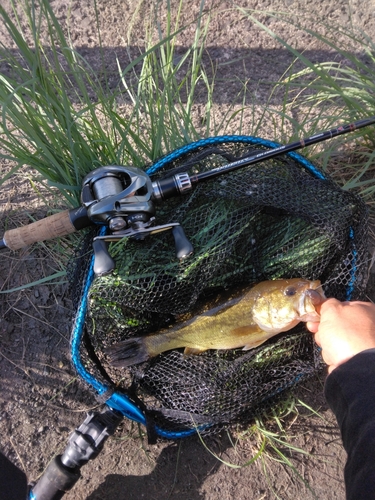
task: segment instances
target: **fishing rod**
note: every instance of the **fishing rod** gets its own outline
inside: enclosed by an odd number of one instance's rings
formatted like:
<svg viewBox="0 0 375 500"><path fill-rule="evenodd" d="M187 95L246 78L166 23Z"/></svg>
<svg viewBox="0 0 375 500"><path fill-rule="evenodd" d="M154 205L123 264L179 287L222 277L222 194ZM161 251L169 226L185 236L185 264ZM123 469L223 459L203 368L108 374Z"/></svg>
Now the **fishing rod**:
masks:
<svg viewBox="0 0 375 500"><path fill-rule="evenodd" d="M106 274L112 271L115 265L107 250L107 243L128 237L143 239L148 235L171 229L175 242L177 258L182 259L191 254L194 249L186 237L181 226L177 223L154 226L155 203L188 193L198 184L244 167L277 157L332 138L375 124L375 115L358 121L325 131L286 145L281 145L212 169L212 170L191 175L184 171L153 182L143 170L134 167L108 166L101 167L91 172L83 179L81 195L81 206L52 215L41 220L19 228L7 230L0 242L0 249L8 248L15 251L33 243L67 235L92 225L99 225L107 227L110 234L96 236L93 243L95 258L95 273L99 275ZM185 147L179 149L182 153Z"/></svg>
<svg viewBox="0 0 375 500"><path fill-rule="evenodd" d="M262 151L252 156L241 159L213 169L209 171L196 174L188 178L192 186L201 182L212 179L224 174L238 169L247 166L291 152L298 150L303 148L359 129L371 125L375 124L375 116L341 126L336 128L321 132L295 142L279 146L270 150ZM166 199L180 193L186 192L185 179L182 188L177 187L178 181L175 181L175 186L172 187L173 177L154 183L158 185L155 189L155 198ZM185 176L188 174L176 174ZM158 187L160 191L160 195L157 191Z"/></svg>

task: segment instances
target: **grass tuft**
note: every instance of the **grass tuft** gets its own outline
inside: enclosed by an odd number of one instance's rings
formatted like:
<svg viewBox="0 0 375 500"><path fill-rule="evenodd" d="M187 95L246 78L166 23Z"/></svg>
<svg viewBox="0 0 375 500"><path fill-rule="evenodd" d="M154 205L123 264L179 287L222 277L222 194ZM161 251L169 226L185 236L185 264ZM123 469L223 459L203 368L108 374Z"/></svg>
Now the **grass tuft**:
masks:
<svg viewBox="0 0 375 500"><path fill-rule="evenodd" d="M36 170L40 183L59 189L69 206L78 206L82 179L92 169L102 165L129 164L140 166L157 158L167 151L198 138L203 131L193 123L192 112L198 90L205 95L207 115L206 128L210 126L209 112L212 101L212 84L205 73L202 60L209 23L209 14L204 12L205 0L201 0L199 16L194 20L195 34L193 42L182 57L176 57L177 36L187 27L179 25L181 1L175 14L170 8L164 28L155 20L148 25L146 49L124 68L118 63L118 85L111 91L105 72L97 74L73 46L57 18L48 0L25 0L18 2L11 0L12 14L0 6L0 18L17 51L13 51L4 46L0 46L0 59L12 69L8 74L0 76L0 104L1 112L0 133L1 157L14 161L16 165L9 174L0 180L0 185L23 164ZM21 28L26 21L27 31Z"/></svg>

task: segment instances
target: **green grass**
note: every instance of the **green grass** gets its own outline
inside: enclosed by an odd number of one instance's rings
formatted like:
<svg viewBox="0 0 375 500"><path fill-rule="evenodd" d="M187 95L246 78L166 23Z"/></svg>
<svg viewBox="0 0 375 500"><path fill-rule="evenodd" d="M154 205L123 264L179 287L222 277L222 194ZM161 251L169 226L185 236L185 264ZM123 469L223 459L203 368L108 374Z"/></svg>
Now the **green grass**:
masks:
<svg viewBox="0 0 375 500"><path fill-rule="evenodd" d="M206 450L225 466L234 469L242 469L258 463L265 477L272 494L275 499L281 498L273 488L275 482L270 476L275 470L271 463L276 462L289 470L296 479L301 482L309 493L308 498L318 499L317 494L308 482L303 476L305 472L300 468L301 456L306 461L317 464L328 459L311 454L299 446L293 443L301 437L304 431L294 428L301 415L314 417L323 424L327 424L323 416L316 410L309 406L291 392L278 403L254 418L254 422L247 430L237 429L227 434L232 447L224 453L230 458L223 458L221 454L216 453L209 444L209 440L199 435L199 439ZM249 444L251 449L249 454Z"/></svg>
<svg viewBox="0 0 375 500"><path fill-rule="evenodd" d="M295 137L299 137L311 135L318 131L333 128L340 124L348 123L375 115L375 42L369 34L359 28L338 25L304 15L294 16L278 13L266 13L310 36L312 40L318 42L325 51L332 54L332 60L315 63L308 58L305 53L294 48L275 32L258 20L259 13L248 10L239 9L245 14L259 27L276 40L295 57L295 61L277 85L284 93L286 102L284 116L292 125ZM350 134L309 148L305 155L316 161L346 190L352 190L360 194L370 207L374 209L375 184L374 180L375 136L375 126L370 126Z"/></svg>
<svg viewBox="0 0 375 500"><path fill-rule="evenodd" d="M0 185L23 165L37 172L36 179L49 188L56 188L70 206L78 205L82 178L95 167L111 164L143 166L175 148L204 136L241 131L244 111L249 112L258 104L251 101L244 82L242 97L244 105L230 108L222 119L218 120L213 110L215 70L209 79L203 60L211 13L206 8L202 0L198 17L192 21L194 32L193 41L183 55L176 53L179 35L190 26L181 26L182 1L173 8L168 2L163 27L155 14L146 26L146 48L124 68L117 60L119 86L110 90L105 67L99 72L91 67L70 42L69 30L60 24L47 0L12 1L13 12L9 13L0 6L0 18L18 52L0 46L0 59L12 69L10 74L0 76L0 136L1 156L16 163L14 167L0 179ZM375 113L375 43L363 32L324 25L325 34L298 26L339 54L344 63L330 62L314 64L302 53L293 48L258 20L252 12L240 9L255 23L295 55L296 59L305 68L294 73L292 66L281 82L275 85L274 93L283 86L284 98L277 110L265 103L261 115L248 132L256 135L265 121L271 134L268 138L285 142L370 115ZM327 169L332 157L349 144L361 155L352 156L352 165L334 173L346 189L355 189L370 203L374 193L373 171L375 128L369 127L344 137L302 151ZM203 100L204 117L198 122L192 117L198 96ZM335 42L338 33L347 43ZM97 18L99 44L101 26ZM298 108L304 111L295 117ZM285 22L295 22L284 16Z"/></svg>
<svg viewBox="0 0 375 500"><path fill-rule="evenodd" d="M82 177L95 167L111 164L128 164L140 166L183 144L199 138L202 131L193 124L192 109L195 103L198 83L203 87L203 94L206 100L206 128L210 127L210 109L212 101L212 84L208 80L202 61L209 21L209 13L203 15L204 1L202 1L199 17L194 22L195 35L193 42L184 55L177 60L174 53L178 36L186 27L178 25L182 1L175 13L168 7L166 23L162 31L156 20L147 27L147 47L123 69L118 61L118 87L109 90L105 69L98 74L74 48L47 0L16 2L12 1L13 11L12 15L0 7L0 18L17 50L17 54L3 46L0 50L0 59L12 68L10 75L0 77L0 142L3 157L15 162L15 166L2 182L24 164L38 171L38 181L58 189L69 205L76 206L79 201ZM24 32L25 19L29 30ZM126 110L120 105L129 102ZM19 13L21 3L23 8Z"/></svg>

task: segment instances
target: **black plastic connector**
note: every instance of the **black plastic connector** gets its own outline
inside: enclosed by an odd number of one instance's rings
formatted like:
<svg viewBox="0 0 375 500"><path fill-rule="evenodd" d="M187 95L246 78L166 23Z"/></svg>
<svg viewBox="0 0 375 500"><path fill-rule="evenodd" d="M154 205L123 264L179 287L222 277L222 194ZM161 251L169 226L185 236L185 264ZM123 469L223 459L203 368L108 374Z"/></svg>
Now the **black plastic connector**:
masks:
<svg viewBox="0 0 375 500"><path fill-rule="evenodd" d="M79 469L74 469L66 467L61 461L61 455L57 455L50 463L39 480L31 489L29 495L29 499L36 500L60 500L64 495L68 491L73 487L81 476Z"/></svg>

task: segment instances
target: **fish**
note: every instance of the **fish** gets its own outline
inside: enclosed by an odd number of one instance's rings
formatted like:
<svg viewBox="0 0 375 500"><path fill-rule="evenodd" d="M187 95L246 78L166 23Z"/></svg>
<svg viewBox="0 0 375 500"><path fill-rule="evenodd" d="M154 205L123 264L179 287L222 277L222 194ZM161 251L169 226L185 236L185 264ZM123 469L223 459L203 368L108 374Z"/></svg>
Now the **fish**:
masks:
<svg viewBox="0 0 375 500"><path fill-rule="evenodd" d="M314 321L319 321L319 308L326 298L319 280L309 280L298 278L279 279L260 282L245 292L242 296L234 298L186 321L163 331L122 341L106 349L110 364L116 367L127 367L144 362L166 351L180 348L184 348L184 355L199 354L208 350L226 350L240 348L247 350L257 347L272 337L280 333L288 331L301 322Z"/></svg>

